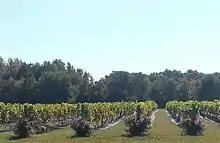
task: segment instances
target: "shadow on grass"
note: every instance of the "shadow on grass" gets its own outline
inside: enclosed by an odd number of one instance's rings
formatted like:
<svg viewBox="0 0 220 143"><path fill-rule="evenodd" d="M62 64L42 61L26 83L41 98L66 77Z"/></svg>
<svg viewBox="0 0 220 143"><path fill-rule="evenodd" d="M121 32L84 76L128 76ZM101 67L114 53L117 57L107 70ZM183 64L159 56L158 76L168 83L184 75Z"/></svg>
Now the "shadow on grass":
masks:
<svg viewBox="0 0 220 143"><path fill-rule="evenodd" d="M48 133L61 129L59 128L54 128L56 127L47 129L47 131L42 133L32 134L32 135L28 137L24 137L14 136L16 135L9 137L8 141L9 140L10 141L15 140L19 140L26 139L30 138L34 136L39 136L44 134L48 134ZM1 132L0 131L0 133L1 133Z"/></svg>
<svg viewBox="0 0 220 143"><path fill-rule="evenodd" d="M0 130L0 134L1 133L12 131L9 129L5 130Z"/></svg>
<svg viewBox="0 0 220 143"><path fill-rule="evenodd" d="M80 136L75 135L67 137L69 139L73 139L78 138L85 139L91 137L89 136Z"/></svg>
<svg viewBox="0 0 220 143"><path fill-rule="evenodd" d="M200 136L204 136L203 132L202 134L190 135L184 132L182 132L177 135L183 136L187 136L188 137L193 136L191 137Z"/></svg>
<svg viewBox="0 0 220 143"><path fill-rule="evenodd" d="M10 137L9 138L10 142L12 140L18 140L23 139L17 136L12 136Z"/></svg>
<svg viewBox="0 0 220 143"><path fill-rule="evenodd" d="M11 136L11 138L10 136L8 140L11 141L15 140L13 141L20 140L31 138L32 137L22 137L24 138L16 136Z"/></svg>
<svg viewBox="0 0 220 143"><path fill-rule="evenodd" d="M150 133L144 133L146 134L139 135L125 134L121 135L121 137L133 138L134 137L144 137L150 135Z"/></svg>

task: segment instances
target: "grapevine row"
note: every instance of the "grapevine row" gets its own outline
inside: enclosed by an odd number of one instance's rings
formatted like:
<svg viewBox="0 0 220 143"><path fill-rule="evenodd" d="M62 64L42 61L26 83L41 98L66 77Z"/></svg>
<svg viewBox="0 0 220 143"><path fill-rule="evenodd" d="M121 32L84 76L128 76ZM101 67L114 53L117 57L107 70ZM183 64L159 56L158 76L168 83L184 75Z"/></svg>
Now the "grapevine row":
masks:
<svg viewBox="0 0 220 143"><path fill-rule="evenodd" d="M201 102L200 103L200 111L201 115L210 119L213 121L220 123L220 102L218 101L203 101Z"/></svg>
<svg viewBox="0 0 220 143"><path fill-rule="evenodd" d="M171 101L166 104L166 109L168 112L175 113L179 115L187 115L194 111L194 109L199 109L200 107L200 102L196 101L189 101L185 102L181 101Z"/></svg>
<svg viewBox="0 0 220 143"><path fill-rule="evenodd" d="M140 105L144 113L144 117L151 113L149 112L157 108L157 104L155 102L151 101L146 101L148 102L125 102L103 103L88 103L70 104L66 103L56 104L10 104L0 103L0 120L1 124L15 122L17 119L22 118L27 118L31 121L41 121L45 123L49 122L51 120L63 120L71 118L76 118L80 116L84 116L86 117L88 121L97 125L116 120L124 116L132 114L135 110L138 105Z"/></svg>
<svg viewBox="0 0 220 143"><path fill-rule="evenodd" d="M218 101L200 101L202 102L194 101L183 102L181 101L171 101L166 104L166 109L170 112L174 112L180 115L187 114L189 114L194 108L198 109L200 114L203 116L210 118L214 120L220 120L220 102Z"/></svg>
<svg viewBox="0 0 220 143"><path fill-rule="evenodd" d="M186 135L191 135L195 136L196 135L203 134L204 130L204 123L199 113L200 109L200 102L196 101L181 102L175 101L171 101L166 104L166 108L169 113L179 127L183 129L183 133L188 134Z"/></svg>

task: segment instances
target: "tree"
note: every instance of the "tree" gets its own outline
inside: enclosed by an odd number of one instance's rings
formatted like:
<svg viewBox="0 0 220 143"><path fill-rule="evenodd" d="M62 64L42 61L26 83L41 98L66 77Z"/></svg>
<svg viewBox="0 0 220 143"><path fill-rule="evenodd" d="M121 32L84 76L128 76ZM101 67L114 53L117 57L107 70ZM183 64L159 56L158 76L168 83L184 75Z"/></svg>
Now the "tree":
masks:
<svg viewBox="0 0 220 143"><path fill-rule="evenodd" d="M65 64L61 59L56 59L51 62L46 60L42 63L28 63L16 58L14 59L10 58L6 60L0 57L0 102L12 103L17 102L23 103L27 102L32 103L54 103L67 102L71 103L82 102L98 102L133 101L154 100L160 105L158 106L163 107L167 101L174 100L184 101L191 100L207 100L220 99L220 73L204 74L197 71L189 70L185 73L175 70L170 70L166 69L164 72L152 73L148 75L140 72L136 73L130 73L126 71L113 71L96 82L90 73L78 68L76 68L70 63Z"/></svg>

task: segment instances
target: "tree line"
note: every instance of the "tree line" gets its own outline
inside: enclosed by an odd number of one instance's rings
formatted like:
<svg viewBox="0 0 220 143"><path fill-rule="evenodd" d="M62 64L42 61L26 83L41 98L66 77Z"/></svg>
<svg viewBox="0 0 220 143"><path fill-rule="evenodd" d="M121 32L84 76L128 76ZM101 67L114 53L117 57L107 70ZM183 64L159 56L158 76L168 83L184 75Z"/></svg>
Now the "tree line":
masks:
<svg viewBox="0 0 220 143"><path fill-rule="evenodd" d="M0 102L11 103L57 103L66 102L70 103L87 102L105 102L128 101L135 101L154 100L162 107L167 101L176 100L182 101L193 100L210 100L219 99L220 95L220 73L206 74L195 71L190 69L185 73L175 70L166 70L162 72L152 73L148 75L140 72L138 73L130 73L126 71L114 71L97 81L95 81L90 73L78 68L76 68L70 63L65 64L62 60L58 59L53 60L52 62L48 61L41 63L27 63L17 58L14 59L10 58L6 60L0 57Z"/></svg>

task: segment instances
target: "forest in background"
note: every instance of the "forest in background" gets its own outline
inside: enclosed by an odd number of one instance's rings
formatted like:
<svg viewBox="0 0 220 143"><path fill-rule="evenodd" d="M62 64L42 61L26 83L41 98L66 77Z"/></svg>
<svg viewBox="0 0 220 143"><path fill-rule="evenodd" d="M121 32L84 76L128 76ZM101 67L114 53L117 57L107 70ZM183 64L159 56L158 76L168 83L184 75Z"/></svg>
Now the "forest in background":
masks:
<svg viewBox="0 0 220 143"><path fill-rule="evenodd" d="M167 101L176 100L182 101L193 100L210 100L219 99L220 95L220 73L205 74L190 69L185 73L175 70L166 70L162 72L152 73L148 75L141 72L135 73L131 73L124 71L114 71L97 81L94 80L91 74L79 68L76 68L70 63L65 64L62 60L58 59L53 60L52 62L48 61L41 63L27 63L17 58L14 59L10 58L6 60L0 57L0 102L11 103L58 103L65 102L69 103L88 102L104 102L127 101L135 101L154 100L162 107Z"/></svg>

